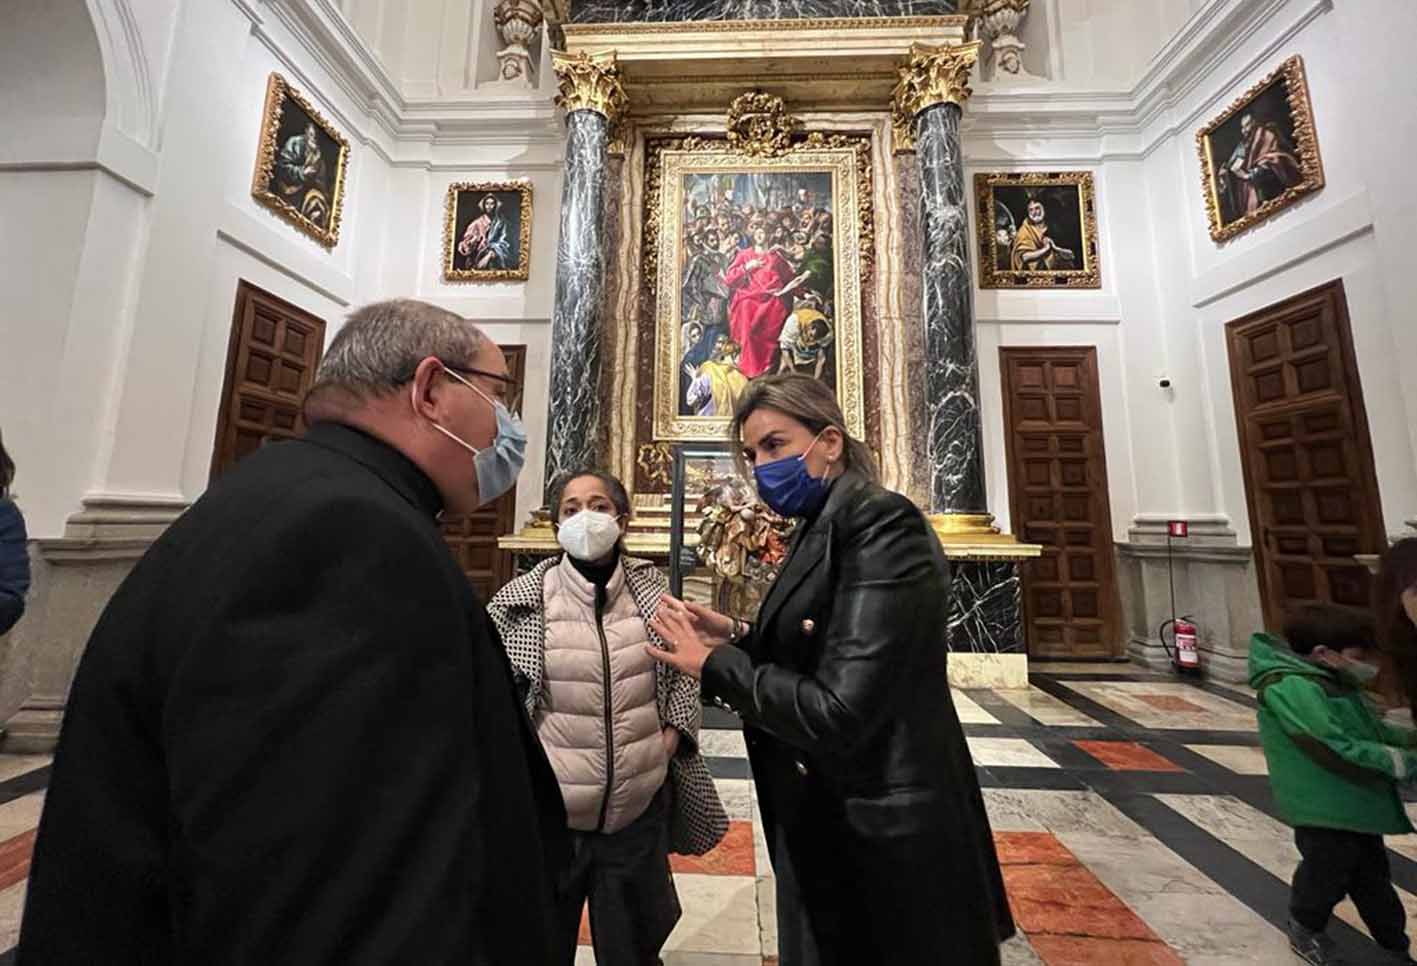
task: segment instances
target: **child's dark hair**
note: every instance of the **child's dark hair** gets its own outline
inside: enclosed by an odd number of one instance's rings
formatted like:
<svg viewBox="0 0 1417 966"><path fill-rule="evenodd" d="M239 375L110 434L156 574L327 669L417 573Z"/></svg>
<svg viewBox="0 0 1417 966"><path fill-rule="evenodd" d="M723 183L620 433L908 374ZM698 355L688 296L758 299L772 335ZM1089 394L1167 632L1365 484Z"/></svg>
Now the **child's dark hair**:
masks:
<svg viewBox="0 0 1417 966"><path fill-rule="evenodd" d="M1370 612L1362 609L1327 603L1311 603L1293 609L1286 615L1283 626L1283 635L1292 650L1298 655L1309 655L1317 646L1324 646L1336 651L1351 648L1371 649L1376 647L1376 621Z"/></svg>

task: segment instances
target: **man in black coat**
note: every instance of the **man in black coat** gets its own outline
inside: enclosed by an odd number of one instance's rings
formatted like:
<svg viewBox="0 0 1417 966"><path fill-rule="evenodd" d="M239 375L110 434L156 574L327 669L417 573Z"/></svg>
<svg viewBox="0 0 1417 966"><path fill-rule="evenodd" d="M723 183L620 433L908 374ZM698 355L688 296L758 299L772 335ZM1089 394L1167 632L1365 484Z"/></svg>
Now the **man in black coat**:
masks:
<svg viewBox="0 0 1417 966"><path fill-rule="evenodd" d="M518 396L499 349L467 320L424 303L399 300L359 309L333 341L305 407L312 427L304 439L267 446L233 468L154 544L113 598L91 636L71 693L36 847L18 954L21 966L148 963L397 963L531 966L553 963L554 871L563 861L566 822L557 783L517 698L508 663L482 606L443 543L436 519L441 510L464 514L511 487L526 440L508 406Z"/></svg>

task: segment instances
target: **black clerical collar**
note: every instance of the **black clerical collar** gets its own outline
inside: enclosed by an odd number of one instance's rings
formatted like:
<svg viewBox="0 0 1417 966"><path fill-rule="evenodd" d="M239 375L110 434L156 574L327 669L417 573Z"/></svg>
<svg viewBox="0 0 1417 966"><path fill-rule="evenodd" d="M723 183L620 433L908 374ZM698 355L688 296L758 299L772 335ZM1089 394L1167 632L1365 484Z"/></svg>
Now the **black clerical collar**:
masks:
<svg viewBox="0 0 1417 966"><path fill-rule="evenodd" d="M305 441L345 455L366 466L393 488L411 504L427 513L431 517L436 517L443 509L443 499L435 484L420 468L401 452L389 444L355 427L335 422L319 422L310 427L304 437Z"/></svg>

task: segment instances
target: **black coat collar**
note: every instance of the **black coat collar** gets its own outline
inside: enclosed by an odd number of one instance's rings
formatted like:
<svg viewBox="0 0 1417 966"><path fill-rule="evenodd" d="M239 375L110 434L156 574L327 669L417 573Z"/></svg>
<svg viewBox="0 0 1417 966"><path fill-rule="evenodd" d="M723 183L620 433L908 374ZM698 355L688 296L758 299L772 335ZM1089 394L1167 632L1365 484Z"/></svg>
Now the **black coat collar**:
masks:
<svg viewBox="0 0 1417 966"><path fill-rule="evenodd" d="M833 485L823 508L814 519L802 521L794 538L789 557L769 591L759 612L758 626L765 630L796 587L830 555L830 531L834 521L867 484L866 478L848 469Z"/></svg>
<svg viewBox="0 0 1417 966"><path fill-rule="evenodd" d="M303 439L307 442L349 457L370 469L411 504L431 517L436 517L443 509L443 500L435 484L422 470L400 451L383 441L349 425L332 422L320 422L310 427Z"/></svg>

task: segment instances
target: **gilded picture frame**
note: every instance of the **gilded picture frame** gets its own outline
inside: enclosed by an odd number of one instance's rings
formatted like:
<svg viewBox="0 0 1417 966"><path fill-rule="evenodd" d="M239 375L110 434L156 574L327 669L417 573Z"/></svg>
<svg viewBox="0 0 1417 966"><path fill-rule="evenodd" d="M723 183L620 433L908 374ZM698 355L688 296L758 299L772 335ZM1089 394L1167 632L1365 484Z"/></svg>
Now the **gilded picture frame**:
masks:
<svg viewBox="0 0 1417 966"><path fill-rule="evenodd" d="M349 155L349 141L298 91L279 73L272 73L268 80L252 193L256 201L326 248L332 249L338 242Z"/></svg>
<svg viewBox="0 0 1417 966"><path fill-rule="evenodd" d="M698 442L726 439L732 415L716 389L699 397L717 402L712 415L699 415L694 395L695 370L690 358L695 348L710 342L708 363L719 364L717 346L735 347L722 362L736 371L739 391L754 375L795 367L832 384L852 436L865 436L862 358L862 284L869 273L873 243L869 143L862 139L817 133L764 151L749 143L690 138L651 148L647 161L645 260L655 296L652 438L656 441ZM753 186L736 199L731 188L722 189L729 210L741 201L740 249L726 244L719 271L708 275L722 285L718 340L694 336L695 319L684 319L686 270L698 237L686 224L691 209L725 205L723 196L711 205L700 190L713 185ZM779 261L784 288L780 307L758 320L776 329L767 345L744 347L735 339L748 326L734 297L734 275L768 271L752 264L760 249ZM810 235L824 251L810 253L802 240L785 239L785 246L753 240L759 223L771 213L785 219L789 210L795 216L804 199L815 214ZM800 354L781 340L802 320L812 320ZM760 357L754 365L747 362L749 351ZM761 211L752 214L755 196Z"/></svg>
<svg viewBox="0 0 1417 966"><path fill-rule="evenodd" d="M459 182L449 185L445 199L444 232L442 250L443 280L449 282L526 281L529 277L533 204L533 187L527 180L490 182Z"/></svg>
<svg viewBox="0 0 1417 966"><path fill-rule="evenodd" d="M1202 188L1211 238L1219 244L1246 231L1326 185L1302 57L1294 55L1253 86L1195 135L1202 169Z"/></svg>
<svg viewBox="0 0 1417 966"><path fill-rule="evenodd" d="M980 289L1094 289L1102 287L1094 176L1089 171L1040 172L982 173L975 175L976 209Z"/></svg>

